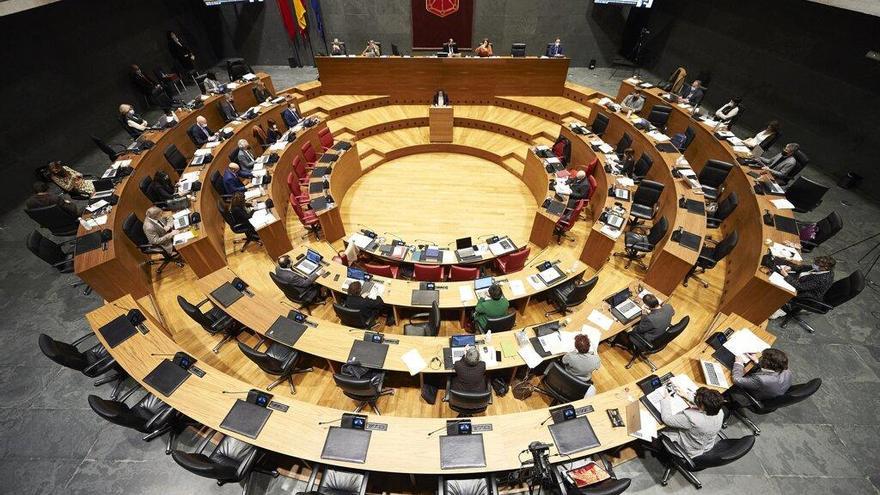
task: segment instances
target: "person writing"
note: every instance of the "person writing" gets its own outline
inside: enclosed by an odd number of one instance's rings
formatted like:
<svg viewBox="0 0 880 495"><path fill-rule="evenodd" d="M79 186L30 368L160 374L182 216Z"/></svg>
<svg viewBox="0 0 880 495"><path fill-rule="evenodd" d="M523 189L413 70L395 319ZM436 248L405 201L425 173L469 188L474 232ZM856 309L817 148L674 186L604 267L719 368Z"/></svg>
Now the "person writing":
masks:
<svg viewBox="0 0 880 495"><path fill-rule="evenodd" d="M780 270L786 281L796 289L798 297L807 297L812 299L821 300L834 281L833 270L837 262L831 256L820 256L815 259L813 265L802 265L794 267L786 265L781 266Z"/></svg>
<svg viewBox="0 0 880 495"><path fill-rule="evenodd" d="M564 56L564 51L561 42L560 38L556 38L554 42L548 45L545 52L545 56L550 57L560 57Z"/></svg>
<svg viewBox="0 0 880 495"><path fill-rule="evenodd" d="M715 112L715 116L720 122L728 124L732 121L739 115L742 98L740 97L735 97Z"/></svg>
<svg viewBox="0 0 880 495"><path fill-rule="evenodd" d="M634 113L638 113L643 109L646 100L642 93L641 89L636 88L632 93L626 96L622 102L623 109Z"/></svg>
<svg viewBox="0 0 880 495"><path fill-rule="evenodd" d="M464 392L487 392L486 367L486 363L480 360L478 349L473 346L469 346L466 350L463 357L453 365L454 373L451 383L451 388L457 391Z"/></svg>
<svg viewBox="0 0 880 495"><path fill-rule="evenodd" d="M38 181L33 184L32 188L34 193L26 202L26 209L30 210L49 206L56 205L74 216L79 216L78 210L75 204L68 200L60 196L49 191L49 186L46 182Z"/></svg>
<svg viewBox="0 0 880 495"><path fill-rule="evenodd" d="M488 38L484 38L480 45L475 49L475 53L480 57L489 57L493 56L493 51L492 44Z"/></svg>
<svg viewBox="0 0 880 495"><path fill-rule="evenodd" d="M119 121L123 128L133 139L137 139L144 132L150 128L149 124L145 119L135 112L134 107L129 104L123 104L119 106Z"/></svg>
<svg viewBox="0 0 880 495"><path fill-rule="evenodd" d="M736 356L732 370L732 381L736 388L746 391L753 397L760 400L776 398L786 393L791 385L791 372L788 368L788 357L783 351L773 348L768 348L763 351L757 362L757 368L746 374L745 369L745 364L754 357L742 355ZM733 390L730 396L735 397Z"/></svg>
<svg viewBox="0 0 880 495"><path fill-rule="evenodd" d="M787 143L781 152L771 158L759 158L760 163L764 165L761 173L764 175L770 175L777 180L781 179L786 180L796 167L797 161L794 156L795 152L799 149L798 143Z"/></svg>
<svg viewBox="0 0 880 495"><path fill-rule="evenodd" d="M668 427L660 433L678 444L689 457L693 458L708 452L715 444L718 433L722 427L724 416L721 410L724 400L720 393L706 387L700 387L696 391L692 400L692 406L676 414L672 414L673 394L681 395L680 392L668 392L661 400L661 421Z"/></svg>
<svg viewBox="0 0 880 495"><path fill-rule="evenodd" d="M373 318L379 315L380 313L385 312L385 317L386 325L395 325L395 320L391 306L386 305L380 296L376 296L375 299L365 297L362 293L362 285L360 281L354 281L349 284L347 291L347 297L344 304L345 307L350 309L359 310L363 316L365 320Z"/></svg>
<svg viewBox="0 0 880 495"><path fill-rule="evenodd" d="M47 178L68 194L74 194L84 196L91 196L95 191L93 182L84 178L83 174L63 164L59 161L53 161L48 165L47 172Z"/></svg>
<svg viewBox="0 0 880 495"><path fill-rule="evenodd" d="M147 239L150 244L162 247L166 252L171 253L173 250L173 237L179 232L173 228L173 223L162 218L162 211L159 207L152 206L147 209L143 226L143 231Z"/></svg>
<svg viewBox="0 0 880 495"><path fill-rule="evenodd" d="M600 357L595 353L591 351L591 342L588 336L583 334L577 334L574 340L575 350L567 353L562 357L562 363L565 370L570 374L584 381L591 382L593 372L599 369L601 365Z"/></svg>
<svg viewBox="0 0 880 495"><path fill-rule="evenodd" d="M480 298L474 310L474 321L477 328L481 333L485 331L489 318L498 318L506 315L509 308L509 302L504 296L500 285L496 284L492 284L488 290L489 299Z"/></svg>
<svg viewBox="0 0 880 495"><path fill-rule="evenodd" d="M242 181L242 177L250 177L250 174L240 169L240 167L234 162L229 164L222 178L225 192L231 195L237 192L243 192L247 189Z"/></svg>
<svg viewBox="0 0 880 495"><path fill-rule="evenodd" d="M433 98L433 106L439 107L443 107L448 106L451 104L447 93L443 89L439 89Z"/></svg>

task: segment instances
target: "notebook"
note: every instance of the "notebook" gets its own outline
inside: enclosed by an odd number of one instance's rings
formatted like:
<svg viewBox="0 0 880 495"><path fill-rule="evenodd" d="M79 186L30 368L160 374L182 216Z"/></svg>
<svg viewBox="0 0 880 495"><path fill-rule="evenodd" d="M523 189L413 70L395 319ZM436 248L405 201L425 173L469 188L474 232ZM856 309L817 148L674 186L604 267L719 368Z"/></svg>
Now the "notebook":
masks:
<svg viewBox="0 0 880 495"><path fill-rule="evenodd" d="M435 302L439 302L439 291L435 290L413 290L412 293L411 304L414 306L431 306Z"/></svg>
<svg viewBox="0 0 880 495"><path fill-rule="evenodd" d="M553 424L549 426L550 431L555 445L561 455L567 455L577 452L597 447L600 443L589 421L586 416L581 416L574 419Z"/></svg>
<svg viewBox="0 0 880 495"><path fill-rule="evenodd" d="M356 361L362 366L375 369L382 369L388 352L388 344L364 341L362 340L354 340L347 361L349 362Z"/></svg>
<svg viewBox="0 0 880 495"><path fill-rule="evenodd" d="M275 341L291 347L295 344L307 329L306 325L284 317L279 317L266 332L266 336Z"/></svg>
<svg viewBox="0 0 880 495"><path fill-rule="evenodd" d="M321 454L321 459L326 459L359 463L365 463L371 437L372 431L332 426L329 429Z"/></svg>
<svg viewBox="0 0 880 495"><path fill-rule="evenodd" d="M238 399L221 423L220 427L253 439L257 437L273 411L270 409L253 404L244 400Z"/></svg>
<svg viewBox="0 0 880 495"><path fill-rule="evenodd" d="M455 435L446 435L440 436L440 455L441 469L481 468L486 466L486 462L484 444L482 434L476 433L477 434Z"/></svg>
<svg viewBox="0 0 880 495"><path fill-rule="evenodd" d="M776 214L775 213L774 218L776 229L780 231L792 234L798 234L798 230L797 223L794 218L792 218Z"/></svg>
<svg viewBox="0 0 880 495"><path fill-rule="evenodd" d="M243 294L228 282L226 282L218 288L211 292L211 297L213 298L225 308L230 306L243 296Z"/></svg>
<svg viewBox="0 0 880 495"><path fill-rule="evenodd" d="M149 373L144 379L145 383L168 398L191 374L187 370L175 363L165 358L160 364Z"/></svg>
<svg viewBox="0 0 880 495"><path fill-rule="evenodd" d="M101 327L99 331L110 348L114 348L138 332L129 320L127 315L120 315L120 316Z"/></svg>

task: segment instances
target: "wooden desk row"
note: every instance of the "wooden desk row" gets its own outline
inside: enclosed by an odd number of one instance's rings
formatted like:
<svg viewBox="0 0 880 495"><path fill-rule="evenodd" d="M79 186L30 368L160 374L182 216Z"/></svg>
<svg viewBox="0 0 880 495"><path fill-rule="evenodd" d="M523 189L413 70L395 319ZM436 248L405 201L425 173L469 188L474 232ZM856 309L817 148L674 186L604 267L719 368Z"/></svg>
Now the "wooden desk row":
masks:
<svg viewBox="0 0 880 495"><path fill-rule="evenodd" d="M75 274L106 300L114 300L128 293L139 298L151 293L151 271L145 263L147 259L125 235L122 229L123 220L134 211L142 221L144 212L152 203L137 189L141 179L160 171L167 173L173 180L177 180L177 174L164 158L163 153L168 146L173 145L186 157L192 157L196 147L187 134L187 130L196 123L196 117L205 117L211 129L219 129L224 124L217 107L223 96L214 96L205 98L203 107L192 111L180 110L176 112L180 122L173 128L145 133L144 137L156 143L152 148L137 155L127 154L118 159L131 159L132 174L117 184L114 193L119 197L118 202L109 212L106 224L99 228L113 230L113 238L106 245L106 249L97 249L75 256ZM244 110L256 103L252 90L254 83L241 83L232 91L237 109ZM271 79L267 74L258 74L260 79L270 91L274 91ZM78 236L89 234L88 230L80 227Z"/></svg>
<svg viewBox="0 0 880 495"><path fill-rule="evenodd" d="M795 294L769 282L769 276L760 270L760 258L766 253L765 240L788 244L799 249L800 245L798 235L786 233L764 224L762 218L765 211L788 218L794 218L793 210L775 208L771 201L775 196L757 195L754 190L755 179L747 175L748 169L737 164L738 155L728 141L718 139L709 126L692 118L690 109L670 102L662 97L665 92L656 87L642 90L647 102L639 115L647 116L654 105L661 105L673 107L668 124L668 134L683 133L689 126L695 133L695 138L683 155L698 173L709 159L735 164L725 183L725 195L736 192L739 202L738 207L719 228L724 235L736 229L739 235L738 245L727 258L727 272L719 311L727 313L737 313L756 324L764 321ZM632 92L639 81L626 80L621 83L617 97L619 101Z"/></svg>
<svg viewBox="0 0 880 495"><path fill-rule="evenodd" d="M365 463L361 464L321 459L321 453L329 428L319 422L337 420L344 411L277 396L273 400L290 407L286 412L274 411L257 437L253 439L222 428L221 423L239 396L223 391L246 391L254 386L199 361L196 365L205 372L204 377L190 376L169 396L164 396L145 382L144 378L168 355L185 351L170 338L167 330L128 295L88 314L87 319L101 341L106 345L98 329L133 308L141 309L147 317L146 325L150 331L145 334L137 333L109 351L121 366L146 389L183 414L206 426L267 450L305 460L371 471L418 474L441 474L513 470L520 467L519 453L534 441L553 443L549 429L541 424L550 416L546 408L519 413L473 418L475 424L492 424L492 430L482 432L486 459L486 467L451 470L440 469L439 434L428 435L446 424L446 419L370 415L367 421L385 423L387 431L373 431ZM631 384L600 393L593 397L572 402L575 407L590 405L595 409L587 417L601 445L595 448L575 453L571 457L578 458L633 442L624 428L613 428L604 410L614 408L623 411L630 402L642 394ZM658 376L669 372L689 375L696 384L703 385L698 359L711 359L711 351L701 344L657 371ZM722 319L709 331L747 327L770 343L774 337L734 315Z"/></svg>

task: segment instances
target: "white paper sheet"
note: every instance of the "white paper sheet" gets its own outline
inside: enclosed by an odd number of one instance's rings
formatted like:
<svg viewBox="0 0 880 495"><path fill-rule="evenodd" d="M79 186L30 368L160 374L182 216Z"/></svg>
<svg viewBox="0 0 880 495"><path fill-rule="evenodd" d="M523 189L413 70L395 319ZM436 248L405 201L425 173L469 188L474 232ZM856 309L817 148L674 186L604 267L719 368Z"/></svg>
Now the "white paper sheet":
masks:
<svg viewBox="0 0 880 495"><path fill-rule="evenodd" d="M531 343L528 343L519 347L518 353L525 362L530 369L535 367L541 364L542 360L541 356L535 351Z"/></svg>
<svg viewBox="0 0 880 495"><path fill-rule="evenodd" d="M195 236L192 230L188 230L178 234L174 236L173 241L173 245L178 245L186 242L194 238Z"/></svg>
<svg viewBox="0 0 880 495"><path fill-rule="evenodd" d="M532 275L527 278L528 281L531 286L536 290L540 290L544 288L545 288L545 286L541 280L539 279L537 275Z"/></svg>
<svg viewBox="0 0 880 495"><path fill-rule="evenodd" d="M758 337L748 328L743 328L732 335L723 345L734 355L740 355L761 352L770 347L767 343Z"/></svg>
<svg viewBox="0 0 880 495"><path fill-rule="evenodd" d="M401 358L408 370L411 376L415 376L427 367L427 363L420 354L417 349L413 348L402 355Z"/></svg>
<svg viewBox="0 0 880 495"><path fill-rule="evenodd" d="M473 288L465 285L459 287L460 297L462 303L467 303L475 299L475 296Z"/></svg>
<svg viewBox="0 0 880 495"><path fill-rule="evenodd" d="M779 243L774 243L770 247L771 254L775 257L782 258L798 262L802 261L802 258L800 254L797 249L789 247Z"/></svg>
<svg viewBox="0 0 880 495"><path fill-rule="evenodd" d="M781 274L777 272L773 272L769 277L769 281L773 284L784 289L796 294L796 289L790 284L789 284Z"/></svg>
<svg viewBox="0 0 880 495"><path fill-rule="evenodd" d="M778 199L774 199L770 202L778 209L793 209L796 207L789 200L782 198Z"/></svg>
<svg viewBox="0 0 880 495"><path fill-rule="evenodd" d="M517 297L524 295L526 293L524 285L522 280L510 280L509 283L509 287L513 295Z"/></svg>
<svg viewBox="0 0 880 495"><path fill-rule="evenodd" d="M614 321L609 317L596 310L592 310L587 320L596 325L601 329L606 331L610 329Z"/></svg>

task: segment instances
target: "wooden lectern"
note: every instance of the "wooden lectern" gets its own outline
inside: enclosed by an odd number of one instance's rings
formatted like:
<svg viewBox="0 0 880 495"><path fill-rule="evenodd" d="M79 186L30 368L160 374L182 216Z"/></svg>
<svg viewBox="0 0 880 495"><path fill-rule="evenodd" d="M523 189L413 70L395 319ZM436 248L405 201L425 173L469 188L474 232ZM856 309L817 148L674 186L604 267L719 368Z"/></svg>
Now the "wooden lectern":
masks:
<svg viewBox="0 0 880 495"><path fill-rule="evenodd" d="M441 107L431 106L429 110L430 141L448 143L453 141L453 108L450 106Z"/></svg>

